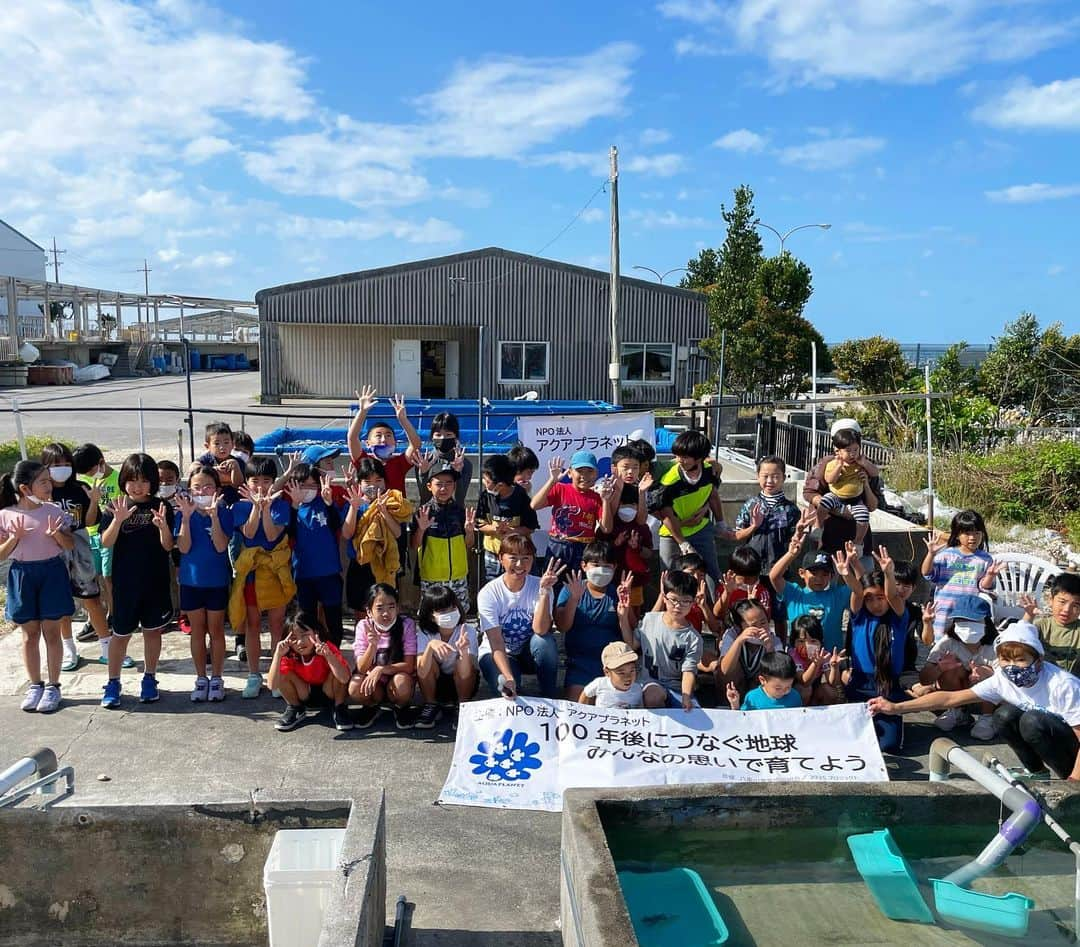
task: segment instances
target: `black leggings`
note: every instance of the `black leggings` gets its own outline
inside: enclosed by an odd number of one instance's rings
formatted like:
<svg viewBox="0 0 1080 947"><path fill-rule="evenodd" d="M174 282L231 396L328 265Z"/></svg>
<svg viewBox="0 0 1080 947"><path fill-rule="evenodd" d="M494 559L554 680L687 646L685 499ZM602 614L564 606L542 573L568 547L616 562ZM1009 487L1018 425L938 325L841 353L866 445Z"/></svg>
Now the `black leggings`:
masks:
<svg viewBox="0 0 1080 947"><path fill-rule="evenodd" d="M997 733L1005 739L1024 767L1033 773L1042 771L1048 767L1058 777L1067 778L1073 770L1080 744L1072 728L1058 717L1041 710L1023 711L1011 704L1002 704L994 711L993 720Z"/></svg>

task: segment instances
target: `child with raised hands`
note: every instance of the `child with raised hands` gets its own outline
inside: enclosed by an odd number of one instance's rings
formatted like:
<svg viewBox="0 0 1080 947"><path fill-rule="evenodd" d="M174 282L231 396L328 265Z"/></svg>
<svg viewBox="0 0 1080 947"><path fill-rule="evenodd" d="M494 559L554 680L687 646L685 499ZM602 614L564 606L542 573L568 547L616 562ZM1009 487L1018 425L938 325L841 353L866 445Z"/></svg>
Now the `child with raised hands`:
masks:
<svg viewBox="0 0 1080 947"><path fill-rule="evenodd" d="M12 473L0 476L0 559L10 559L7 581L6 618L20 628L22 656L29 684L20 709L29 712L51 713L59 707L62 651L60 621L74 612L74 604L63 554L74 546L69 527L70 519L58 505L52 503L52 478L48 467L36 461L24 460L17 463ZM48 680L42 680L40 646L42 638L45 642Z"/></svg>
<svg viewBox="0 0 1080 947"><path fill-rule="evenodd" d="M571 572L581 568L583 551L594 540L602 512L603 500L594 488L597 482L598 464L596 456L588 451L581 450L572 455L568 468L560 456L550 460L548 478L531 499L532 510L538 511L548 506L553 509L548 538L548 559L556 559ZM569 483L562 482L562 478L568 475Z"/></svg>
<svg viewBox="0 0 1080 947"><path fill-rule="evenodd" d="M190 697L192 702L218 702L224 700L225 617L232 571L228 556L229 539L233 531L232 511L222 501L220 473L214 466L206 465L193 470L188 479L188 493L176 496L175 505L179 516L174 523L173 538L180 555L179 578L180 607L190 624L190 645L196 678ZM207 655L207 637L209 637L210 676L206 677Z"/></svg>
<svg viewBox="0 0 1080 947"><path fill-rule="evenodd" d="M231 506L240 498L240 487L245 483L246 469L245 461L236 456L234 435L229 424L223 421L215 421L208 424L205 429L205 451L197 460L193 466L211 466L217 470L221 484L220 490L225 504Z"/></svg>
<svg viewBox="0 0 1080 947"><path fill-rule="evenodd" d="M368 414L378 402L375 386L365 385L355 393L358 403L357 413L350 424L347 434L348 451L353 464L357 466L366 456L377 460L384 466L384 474L388 488L405 493L407 475L417 459L421 448L421 437L408 419L404 395L396 395L389 399L395 416L408 441L407 449L402 453L398 453L396 435L393 427L387 421L377 420L370 425L362 441L361 437Z"/></svg>
<svg viewBox="0 0 1080 947"><path fill-rule="evenodd" d="M803 699L796 685L797 669L794 661L788 653L773 651L762 655L758 668L758 686L750 690L740 701L740 693L734 682L728 682L726 689L726 696L732 710L754 711L798 708L803 706Z"/></svg>
<svg viewBox="0 0 1080 947"><path fill-rule="evenodd" d="M234 575L228 605L229 621L235 632L244 636L246 656L249 672L241 696L245 699L257 699L263 684L260 671L262 614L266 613L269 626L271 650L275 649L284 632L286 607L297 593L291 567L291 550L286 532L291 518L290 502L272 488L278 471L272 458L256 458L247 467L247 478L239 500L232 508L234 531L240 536L240 550L234 561Z"/></svg>
<svg viewBox="0 0 1080 947"><path fill-rule="evenodd" d="M774 619L774 591L768 576L761 575L762 561L760 554L752 546L738 546L732 551L722 585L718 589L718 594L714 606L714 613L722 620L726 618L729 611L738 601L745 599L755 599L761 604L770 620Z"/></svg>
<svg viewBox="0 0 1080 947"><path fill-rule="evenodd" d="M153 458L143 452L128 455L119 469L118 484L122 494L101 513L101 546L112 550L113 576L112 635L108 650L108 678L100 706L109 709L120 707L121 700L120 671L133 633L141 627L143 633L144 665L139 701L147 704L160 699L156 672L162 645L162 635L172 618L170 551L173 547L174 514L169 504L156 495L159 487L157 466Z"/></svg>
<svg viewBox="0 0 1080 947"><path fill-rule="evenodd" d="M424 703L414 726L419 729L432 729L438 719L441 706L453 708L474 697L478 687L478 638L476 626L466 621L460 602L450 586L437 584L428 587L422 594L417 619L417 680Z"/></svg>
<svg viewBox="0 0 1080 947"><path fill-rule="evenodd" d="M604 501L596 538L611 542L618 574L632 573L631 603L637 616L644 606L644 589L650 579L650 560L654 551L652 532L648 525L647 495L653 484L653 478L644 461L644 456L638 448L623 443L613 451L611 459L613 476L611 489L602 494Z"/></svg>
<svg viewBox="0 0 1080 947"><path fill-rule="evenodd" d="M783 643L773 631L767 615L761 603L754 599L742 599L734 605L729 614L732 625L725 633L720 644L720 658L716 673L717 691L725 694L729 683L734 683L741 695L747 693L757 682L762 657L766 654L783 650Z"/></svg>
<svg viewBox="0 0 1080 947"><path fill-rule="evenodd" d="M843 694L841 676L846 654L842 649L827 650L824 645L824 633L820 620L814 616L807 614L799 617L791 626L788 652L795 664L796 672L795 687L801 696L803 705L827 705L841 702Z"/></svg>
<svg viewBox="0 0 1080 947"><path fill-rule="evenodd" d="M992 591L1000 566L995 564L988 551L986 526L981 515L971 509L958 512L952 519L948 537L932 529L926 539L927 552L922 563L922 573L934 587L935 614L934 623L935 640L943 636L955 601L962 596L978 595L980 591Z"/></svg>
<svg viewBox="0 0 1080 947"><path fill-rule="evenodd" d="M1051 579L1046 588L1047 606L1044 610L1032 595L1020 596L1020 603L1024 608L1023 620L1034 625L1038 630L1047 653L1047 659L1075 675L1080 674L1080 578L1077 574L1064 572Z"/></svg>
<svg viewBox="0 0 1080 947"><path fill-rule="evenodd" d="M430 470L444 468L447 464L454 467L461 473L455 492L455 500L464 507L472 477L473 467L460 441L460 421L453 412L444 411L435 415L431 422L430 437L434 452L421 454L416 458L418 486L422 497L426 492L425 485L426 478Z"/></svg>
<svg viewBox="0 0 1080 947"><path fill-rule="evenodd" d="M389 701L394 707L397 729L409 729L414 724L407 711L415 692L418 642L415 621L401 613L397 590L389 584L379 582L369 590L366 605L366 617L357 623L354 650L356 665L347 689L350 699L363 707L356 724L362 728L370 727L380 712L383 701Z"/></svg>
<svg viewBox="0 0 1080 947"><path fill-rule="evenodd" d="M327 707L331 710L331 723L339 731L352 730L353 724L347 708L347 692L350 673L348 663L334 644L326 640L326 629L314 616L299 611L288 626L286 635L276 644L268 675L269 686L280 693L287 706L275 723L275 729L284 732L291 731L304 722L309 708Z"/></svg>
<svg viewBox="0 0 1080 947"><path fill-rule="evenodd" d="M321 606L325 622L324 638L339 648L343 637L342 614L343 592L338 538L343 519L335 498L332 483L332 473L301 463L295 469L284 491L292 506L289 530L293 542L292 567L297 589L299 609L306 614L316 616Z"/></svg>

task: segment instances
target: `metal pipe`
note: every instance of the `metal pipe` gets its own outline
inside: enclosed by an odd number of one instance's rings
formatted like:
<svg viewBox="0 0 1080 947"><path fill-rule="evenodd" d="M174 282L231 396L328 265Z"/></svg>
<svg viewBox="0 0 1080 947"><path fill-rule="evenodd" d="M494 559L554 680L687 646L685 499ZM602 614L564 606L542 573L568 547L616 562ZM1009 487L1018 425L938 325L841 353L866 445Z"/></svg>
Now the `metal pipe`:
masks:
<svg viewBox="0 0 1080 947"><path fill-rule="evenodd" d="M21 460L26 460L28 456L26 446L18 398L11 398L11 409L13 413L18 446L20 451Z"/></svg>
<svg viewBox="0 0 1080 947"><path fill-rule="evenodd" d="M143 400L141 396L138 399L138 424L139 434L140 452L145 453L146 449L145 428L145 420L143 410Z"/></svg>
<svg viewBox="0 0 1080 947"><path fill-rule="evenodd" d="M395 917L393 933L393 947L400 947L404 942L405 924L407 908L407 897L403 894L398 896L395 909Z"/></svg>
<svg viewBox="0 0 1080 947"><path fill-rule="evenodd" d="M17 761L0 774L0 795L4 794L26 779L36 775L47 776L57 771L58 762L54 752L47 748L40 748L28 756Z"/></svg>

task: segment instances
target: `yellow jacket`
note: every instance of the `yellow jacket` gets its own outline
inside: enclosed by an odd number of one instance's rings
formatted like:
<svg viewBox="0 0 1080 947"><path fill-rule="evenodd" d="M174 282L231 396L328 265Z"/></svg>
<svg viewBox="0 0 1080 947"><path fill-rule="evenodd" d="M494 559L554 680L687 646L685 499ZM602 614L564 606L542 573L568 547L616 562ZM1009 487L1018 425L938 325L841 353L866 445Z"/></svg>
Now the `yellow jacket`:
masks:
<svg viewBox="0 0 1080 947"><path fill-rule="evenodd" d="M396 586L396 576L400 563L397 540L391 533L376 504L371 503L361 517L352 540L358 564L370 566L376 581ZM387 510L396 521L403 524L410 519L414 510L413 504L398 490L389 490L385 493Z"/></svg>
<svg viewBox="0 0 1080 947"><path fill-rule="evenodd" d="M291 569L291 551L287 536L283 535L274 549L268 551L260 546L243 547L234 564L235 576L231 588L228 606L228 617L234 633L241 633L246 622L246 607L244 599L244 589L248 575L254 572L256 596L260 609L264 610L288 605L297 592Z"/></svg>

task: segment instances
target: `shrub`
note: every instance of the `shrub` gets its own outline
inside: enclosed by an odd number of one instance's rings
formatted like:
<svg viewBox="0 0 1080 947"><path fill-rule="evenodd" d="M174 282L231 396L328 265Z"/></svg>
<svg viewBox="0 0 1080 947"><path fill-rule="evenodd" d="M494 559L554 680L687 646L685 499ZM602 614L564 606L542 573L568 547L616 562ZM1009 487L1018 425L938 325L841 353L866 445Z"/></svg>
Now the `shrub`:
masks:
<svg viewBox="0 0 1080 947"><path fill-rule="evenodd" d="M0 442L0 473L10 473L21 458L17 439ZM50 434L41 436L27 436L25 440L28 458L33 459L39 459L41 452L45 446L59 440Z"/></svg>

